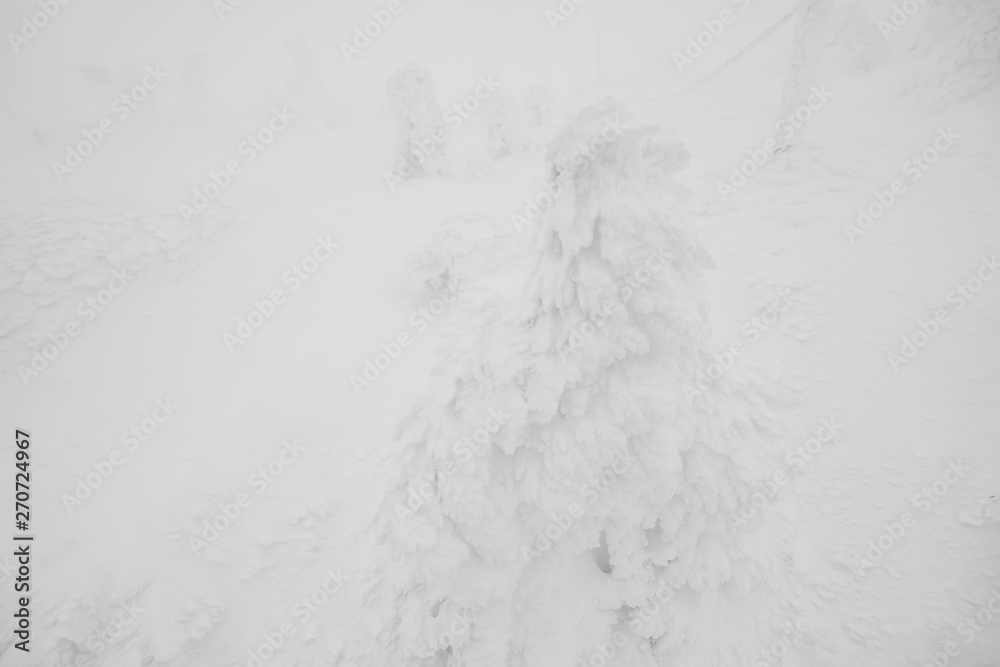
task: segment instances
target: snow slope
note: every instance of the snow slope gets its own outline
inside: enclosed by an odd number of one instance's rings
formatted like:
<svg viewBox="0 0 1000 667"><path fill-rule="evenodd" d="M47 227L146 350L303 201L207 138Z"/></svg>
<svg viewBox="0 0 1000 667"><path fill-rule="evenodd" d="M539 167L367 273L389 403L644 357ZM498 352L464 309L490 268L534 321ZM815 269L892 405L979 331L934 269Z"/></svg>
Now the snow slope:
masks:
<svg viewBox="0 0 1000 667"><path fill-rule="evenodd" d="M249 665L248 655L288 622L293 632L266 665L366 664L362 657L336 659L358 638L348 633L360 604L357 577L371 553L366 530L392 462L394 419L426 383L441 323L419 333L409 318L436 295L411 275L411 255L432 240L439 222L474 210L494 215L502 224L539 190L541 153L504 158L493 182L429 178L388 193L381 176L392 147L391 122L370 109L349 109L332 128L308 119L293 127L217 201L193 230L175 209L270 111L265 107L224 132L183 127L161 134L153 123L129 126L135 141L113 143L58 191L18 174L26 161L45 166L49 158L18 147L2 169L12 176L2 198L0 357L4 429L32 432L36 544L33 651L27 659L13 650L8 613L0 637L0 665ZM736 363L782 367L807 390L808 400L787 426L801 445L831 413L845 426L835 442L810 459L760 512L782 512L795 526L792 558L812 607L801 623L829 638L821 653L803 645L804 665L922 665L950 639L961 648L951 664L990 667L1000 658L1000 621L994 619L966 643L955 626L982 608L999 581L1000 526L963 523L964 504L1000 492L998 356L994 344L1000 320L1000 282L988 282L960 310L946 297L998 251L998 91L980 71L992 61L954 58L965 46L940 38L898 49L871 72L834 62L819 76L834 94L806 125L799 148L775 159L724 202L715 187L772 131L791 35L790 26L701 84L687 89L668 63L628 80L582 92L565 106L612 91L642 117L672 127L694 156L681 178L695 193L690 203L718 270L709 280L714 334L720 346L742 340L749 352ZM843 228L895 178L907 178L900 166L949 126L959 138L864 235L850 241ZM222 336L275 288L288 298L247 342L230 352ZM402 331L415 341L359 397L348 379ZM80 323L80 334L26 385L16 369L70 320ZM894 370L886 358L939 308L951 318L911 361ZM125 460L80 507L67 511L64 496L117 448ZM131 284L91 321L79 316L76 305L108 284L114 267L134 274ZM874 566L853 577L869 546L907 511L917 520ZM167 397L179 406L134 453L121 443L121 432L141 423ZM192 554L191 540L243 492L251 502L211 545ZM328 236L340 246L299 289L281 278ZM756 341L741 330L786 286L793 306ZM969 469L924 513L910 499L945 476L958 459ZM263 488L251 475L277 458L291 438L303 451ZM782 637L760 637L762 652ZM0 577L10 586L9 556ZM506 253L517 241L503 236Z"/></svg>

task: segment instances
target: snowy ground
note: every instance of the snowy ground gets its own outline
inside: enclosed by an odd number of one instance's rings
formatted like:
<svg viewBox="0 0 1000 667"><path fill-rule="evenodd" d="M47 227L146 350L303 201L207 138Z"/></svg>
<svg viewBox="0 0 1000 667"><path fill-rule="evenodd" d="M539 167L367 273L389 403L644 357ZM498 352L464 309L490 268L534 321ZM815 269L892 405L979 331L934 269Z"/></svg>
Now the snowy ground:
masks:
<svg viewBox="0 0 1000 667"><path fill-rule="evenodd" d="M496 216L501 253L517 252L518 232L506 221L540 188L542 148L499 160L492 179L425 178L389 192L381 176L392 147L392 126L381 107L346 106L334 122L304 113L192 224L176 210L271 114L268 106L215 127L167 126L140 117L56 189L48 167L54 151L38 151L28 137L8 135L0 197L0 397L3 429L31 432L34 557L33 638L30 656L13 649L13 556L3 558L0 665L249 665L247 653L288 622L294 631L267 665L365 664L349 655L359 573L369 561L368 527L391 455L395 417L421 389L433 364L440 321L421 331L409 318L436 295L413 277L410 260L445 219L474 212ZM974 503L1000 493L1000 354L1000 280L989 280L959 309L952 294L1000 250L995 211L1000 210L1000 89L986 86L967 97L958 79L979 76L970 66L939 76L919 58L890 60L870 72L832 66L820 76L834 94L810 120L795 151L775 158L724 202L715 186L768 136L780 96L792 27L786 25L764 44L704 81L712 66L680 78L669 59L559 97L564 111L611 93L688 145L694 160L680 178L692 191L689 208L719 269L710 278L713 330L720 348L741 340L749 352L735 363L780 367L803 387L806 399L787 425L799 446L832 414L843 427L835 441L790 475L792 482L758 511L787 513L796 527L792 560L815 607L802 623L837 639L837 650L811 654L809 665L924 665L952 639L961 650L948 664L989 667L1000 664L1000 618L965 641L955 626L984 607L1000 579L1000 523L971 519ZM897 177L908 186L886 215L852 241L844 227ZM348 379L403 331L415 340L359 396ZM286 297L248 340L231 350L224 337L276 288ZM949 317L913 359L894 368L886 357L942 308ZM955 143L914 183L900 165L933 142L940 128L952 128ZM863 575L853 574L871 546L908 511L916 520ZM758 339L742 328L780 293L790 289L791 307ZM72 322L79 331L35 376L18 371ZM112 282L112 270L125 271L130 282L100 313L77 307ZM117 449L120 463L85 500L68 501L88 474L102 468ZM143 443L122 434L157 413L158 401L177 405ZM208 519L240 512L211 544L193 543ZM287 279L292 267L322 255L308 281ZM320 589L336 574L329 601L310 608L303 601ZM749 29L744 43L788 9L780 6ZM924 489L933 490L926 514L911 500ZM760 637L762 651L781 637ZM254 474L271 463L271 478Z"/></svg>

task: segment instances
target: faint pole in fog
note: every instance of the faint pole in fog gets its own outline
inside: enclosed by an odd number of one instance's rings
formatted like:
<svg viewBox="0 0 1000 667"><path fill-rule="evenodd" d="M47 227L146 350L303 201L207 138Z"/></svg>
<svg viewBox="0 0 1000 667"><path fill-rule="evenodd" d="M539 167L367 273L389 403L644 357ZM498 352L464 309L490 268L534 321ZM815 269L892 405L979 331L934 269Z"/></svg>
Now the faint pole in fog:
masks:
<svg viewBox="0 0 1000 667"><path fill-rule="evenodd" d="M13 109L2 95L0 95L0 101L18 127L20 127L23 131L32 135L38 148L43 149L47 147L47 141L44 133L35 128L24 125Z"/></svg>

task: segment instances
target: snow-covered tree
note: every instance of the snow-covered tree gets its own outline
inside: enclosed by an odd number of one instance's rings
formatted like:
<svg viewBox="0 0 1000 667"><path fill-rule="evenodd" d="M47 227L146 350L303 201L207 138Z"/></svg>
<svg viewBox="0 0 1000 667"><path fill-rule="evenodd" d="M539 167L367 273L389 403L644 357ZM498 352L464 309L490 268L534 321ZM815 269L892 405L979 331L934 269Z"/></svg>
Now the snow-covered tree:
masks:
<svg viewBox="0 0 1000 667"><path fill-rule="evenodd" d="M409 64L399 69L395 75L386 81L386 90L390 105L397 122L397 134L393 173L403 178L429 173L447 174L446 141L447 135L441 112L439 108L429 70L416 64Z"/></svg>
<svg viewBox="0 0 1000 667"><path fill-rule="evenodd" d="M491 155L497 157L519 152L525 148L526 143L521 131L521 116L518 104L514 97L502 89L493 93L483 104L482 117L487 129L488 149Z"/></svg>
<svg viewBox="0 0 1000 667"><path fill-rule="evenodd" d="M551 89L543 85L534 85L526 91L524 102L527 120L527 124L531 127L539 127L548 126L551 121L552 108L553 104L553 95Z"/></svg>
<svg viewBox="0 0 1000 667"><path fill-rule="evenodd" d="M618 102L607 100L581 111L552 141L547 155L552 177L568 189L540 216L533 258L521 289L469 290L457 299L431 387L399 426L396 470L373 528L379 556L366 576L366 625L379 642L378 658L363 664L442 666L714 665L749 659L788 618L782 611L795 605L785 580L774 516L761 517L754 526L741 526L737 508L772 470L767 461L780 431L770 389L743 379L733 370L714 374L702 272L712 265L674 203L675 175L689 161L686 149L665 139L657 126L636 125ZM706 368L715 381L698 383Z"/></svg>

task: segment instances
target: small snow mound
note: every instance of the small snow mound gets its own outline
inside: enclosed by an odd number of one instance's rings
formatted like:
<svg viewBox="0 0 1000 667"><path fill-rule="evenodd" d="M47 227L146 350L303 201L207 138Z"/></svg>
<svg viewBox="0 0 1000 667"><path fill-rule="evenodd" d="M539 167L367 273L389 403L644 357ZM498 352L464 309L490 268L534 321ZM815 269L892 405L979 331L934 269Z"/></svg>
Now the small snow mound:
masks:
<svg viewBox="0 0 1000 667"><path fill-rule="evenodd" d="M519 241L513 233L511 224L506 224L497 216L477 211L447 219L439 225L430 241L410 256L408 262L417 285L424 283L436 291L446 290L449 285L467 286L482 276L510 263L519 251Z"/></svg>
<svg viewBox="0 0 1000 667"><path fill-rule="evenodd" d="M987 524L1000 522L1000 495L994 495L987 498L971 500L964 502L959 512L959 521L966 524L974 526L982 526Z"/></svg>

